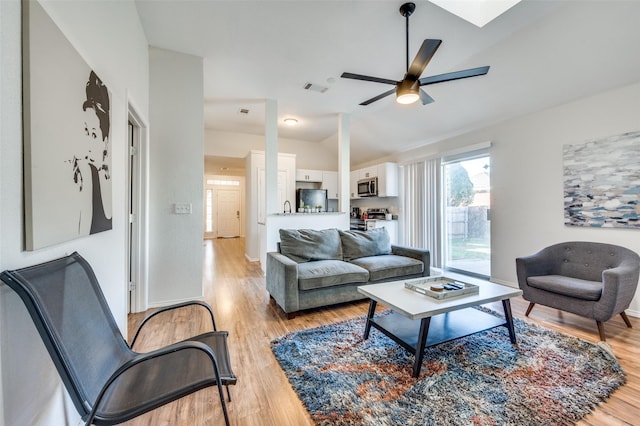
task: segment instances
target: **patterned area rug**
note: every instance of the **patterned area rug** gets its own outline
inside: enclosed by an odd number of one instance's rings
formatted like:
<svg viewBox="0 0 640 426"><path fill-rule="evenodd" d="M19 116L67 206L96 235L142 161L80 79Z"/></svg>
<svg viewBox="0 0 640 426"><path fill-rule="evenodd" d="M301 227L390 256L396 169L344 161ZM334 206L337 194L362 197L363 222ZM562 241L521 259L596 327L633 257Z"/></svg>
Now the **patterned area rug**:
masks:
<svg viewBox="0 0 640 426"><path fill-rule="evenodd" d="M602 347L515 319L517 347L511 345L506 327L500 327L426 349L420 379L411 376L414 357L377 330L372 328L368 341L363 341L364 317L357 319L289 334L272 341L272 349L293 387L317 424L326 425L570 425L583 417L625 382L625 375L615 358Z"/></svg>

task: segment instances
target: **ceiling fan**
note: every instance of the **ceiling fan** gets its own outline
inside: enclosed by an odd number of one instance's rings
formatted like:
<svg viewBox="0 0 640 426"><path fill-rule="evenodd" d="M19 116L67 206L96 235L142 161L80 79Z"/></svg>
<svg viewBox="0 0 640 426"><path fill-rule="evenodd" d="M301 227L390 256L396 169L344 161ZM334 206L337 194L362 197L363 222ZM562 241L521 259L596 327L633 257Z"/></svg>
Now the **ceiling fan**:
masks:
<svg viewBox="0 0 640 426"><path fill-rule="evenodd" d="M409 66L409 18L415 9L415 4L410 2L402 5L399 10L401 15L406 18L406 75L399 81L345 72L340 77L361 80L393 85L397 87L378 95L359 104L368 105L390 95L395 92L397 103L409 104L421 99L423 106L435 100L420 88L423 86L487 74L490 67L487 66L447 73L428 77L419 78L443 40L433 39L425 39L422 44L412 63Z"/></svg>

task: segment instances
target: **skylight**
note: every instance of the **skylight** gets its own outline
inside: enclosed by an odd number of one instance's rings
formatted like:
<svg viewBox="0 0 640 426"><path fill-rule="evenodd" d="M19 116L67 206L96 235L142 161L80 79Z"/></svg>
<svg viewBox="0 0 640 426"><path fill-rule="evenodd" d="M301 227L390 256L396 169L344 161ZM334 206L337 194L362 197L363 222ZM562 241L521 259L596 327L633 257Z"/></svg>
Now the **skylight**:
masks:
<svg viewBox="0 0 640 426"><path fill-rule="evenodd" d="M482 27L521 1L519 0L429 0L433 3L453 14L458 16L479 27Z"/></svg>

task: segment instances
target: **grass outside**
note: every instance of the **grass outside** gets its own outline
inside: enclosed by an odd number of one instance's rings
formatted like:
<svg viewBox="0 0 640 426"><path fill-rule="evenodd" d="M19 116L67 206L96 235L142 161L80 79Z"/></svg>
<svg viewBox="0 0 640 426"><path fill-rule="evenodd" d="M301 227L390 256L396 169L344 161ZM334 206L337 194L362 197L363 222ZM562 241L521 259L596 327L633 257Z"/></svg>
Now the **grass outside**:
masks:
<svg viewBox="0 0 640 426"><path fill-rule="evenodd" d="M460 238L455 238L450 240L450 260L490 260L490 243L489 239L473 238L468 239Z"/></svg>

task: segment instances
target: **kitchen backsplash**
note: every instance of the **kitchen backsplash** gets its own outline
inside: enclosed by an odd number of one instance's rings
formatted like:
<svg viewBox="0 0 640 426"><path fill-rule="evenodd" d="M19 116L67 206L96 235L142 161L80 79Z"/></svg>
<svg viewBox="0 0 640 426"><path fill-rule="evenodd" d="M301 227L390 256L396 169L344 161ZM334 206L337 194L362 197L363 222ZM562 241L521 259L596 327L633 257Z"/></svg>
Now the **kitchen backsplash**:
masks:
<svg viewBox="0 0 640 426"><path fill-rule="evenodd" d="M397 215L399 212L399 197L371 197L373 198L351 199L351 207L359 207L363 211L372 208L388 209L393 215Z"/></svg>

